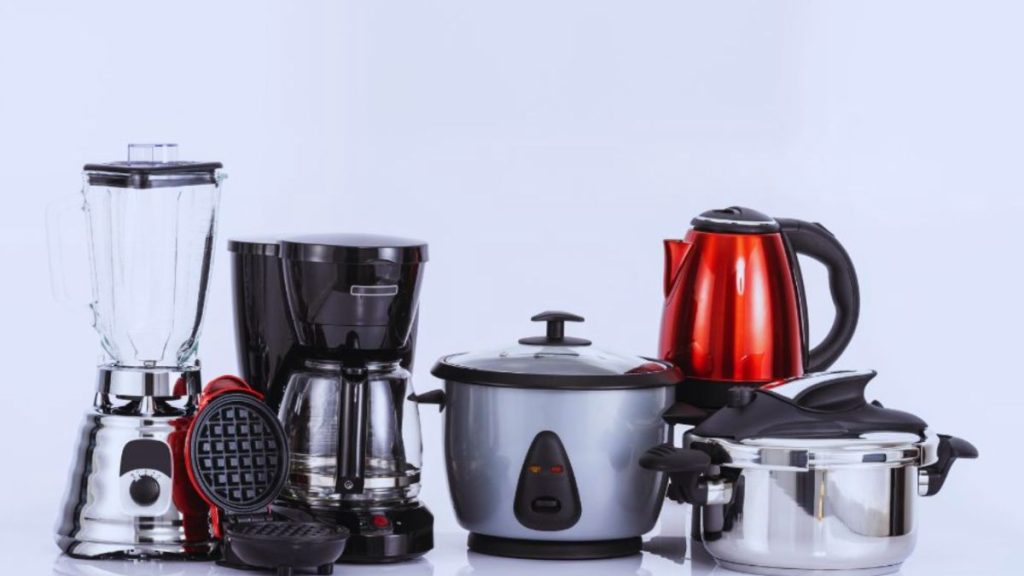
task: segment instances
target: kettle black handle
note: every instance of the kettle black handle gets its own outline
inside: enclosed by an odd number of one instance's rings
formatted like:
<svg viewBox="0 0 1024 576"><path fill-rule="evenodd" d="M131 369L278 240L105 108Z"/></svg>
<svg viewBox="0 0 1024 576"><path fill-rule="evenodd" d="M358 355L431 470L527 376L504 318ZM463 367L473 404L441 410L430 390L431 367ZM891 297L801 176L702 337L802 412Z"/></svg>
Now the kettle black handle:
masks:
<svg viewBox="0 0 1024 576"><path fill-rule="evenodd" d="M794 219L778 218L778 222L784 239L792 253L791 263L796 281L801 313L805 315L801 320L805 338L807 337L806 304L803 295L803 287L796 255L805 255L823 264L828 271L831 296L835 309L835 318L829 332L822 341L808 352L804 369L809 372L823 371L832 365L844 351L852 338L858 321L860 304L858 281L853 263L842 244L821 224Z"/></svg>

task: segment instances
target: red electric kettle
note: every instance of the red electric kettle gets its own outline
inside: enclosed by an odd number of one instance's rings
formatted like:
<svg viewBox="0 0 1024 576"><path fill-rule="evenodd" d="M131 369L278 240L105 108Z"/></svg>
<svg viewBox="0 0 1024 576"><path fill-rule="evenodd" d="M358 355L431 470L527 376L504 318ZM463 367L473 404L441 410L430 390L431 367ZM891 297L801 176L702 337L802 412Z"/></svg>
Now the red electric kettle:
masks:
<svg viewBox="0 0 1024 576"><path fill-rule="evenodd" d="M737 385L756 386L829 368L845 350L855 330L859 313L859 289L853 263L842 245L820 224L793 219L774 219L750 208L732 207L704 212L693 220L685 240L666 240L665 301L660 338L660 356L680 366L686 377L678 389L679 400L704 409L724 406L729 388ZM805 255L826 265L836 315L831 328L819 345L808 347L807 310L797 255Z"/></svg>

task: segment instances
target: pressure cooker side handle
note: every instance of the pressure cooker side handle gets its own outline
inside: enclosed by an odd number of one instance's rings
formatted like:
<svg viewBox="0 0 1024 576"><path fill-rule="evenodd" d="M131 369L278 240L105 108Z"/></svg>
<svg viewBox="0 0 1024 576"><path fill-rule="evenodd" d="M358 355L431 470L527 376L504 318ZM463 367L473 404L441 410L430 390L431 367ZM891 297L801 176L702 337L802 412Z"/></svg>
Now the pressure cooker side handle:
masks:
<svg viewBox="0 0 1024 576"><path fill-rule="evenodd" d="M940 491L953 464L958 459L976 459L979 451L969 442L960 438L947 435L939 434L938 459L935 463L920 469L919 492L920 496L933 496Z"/></svg>
<svg viewBox="0 0 1024 576"><path fill-rule="evenodd" d="M674 500L697 505L709 504L708 491L708 480L705 476L710 471L712 463L711 457L701 450L677 448L667 443L650 448L639 460L640 466L646 469L667 473L674 489L669 496Z"/></svg>
<svg viewBox="0 0 1024 576"><path fill-rule="evenodd" d="M412 393L407 398L407 399L418 404L431 404L439 406L439 412L443 412L446 406L446 393L441 389L437 389L419 394Z"/></svg>

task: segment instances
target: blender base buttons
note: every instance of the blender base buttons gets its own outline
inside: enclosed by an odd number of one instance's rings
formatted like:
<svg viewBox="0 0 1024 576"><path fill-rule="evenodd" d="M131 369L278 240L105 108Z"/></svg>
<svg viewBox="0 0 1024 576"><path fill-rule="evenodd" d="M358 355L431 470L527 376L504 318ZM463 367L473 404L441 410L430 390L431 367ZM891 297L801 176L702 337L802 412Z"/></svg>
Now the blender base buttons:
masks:
<svg viewBox="0 0 1024 576"><path fill-rule="evenodd" d="M616 558L640 553L642 548L642 539L637 537L609 540L587 541L545 541L494 537L470 532L467 543L470 550L484 554L513 558L547 560L575 560Z"/></svg>

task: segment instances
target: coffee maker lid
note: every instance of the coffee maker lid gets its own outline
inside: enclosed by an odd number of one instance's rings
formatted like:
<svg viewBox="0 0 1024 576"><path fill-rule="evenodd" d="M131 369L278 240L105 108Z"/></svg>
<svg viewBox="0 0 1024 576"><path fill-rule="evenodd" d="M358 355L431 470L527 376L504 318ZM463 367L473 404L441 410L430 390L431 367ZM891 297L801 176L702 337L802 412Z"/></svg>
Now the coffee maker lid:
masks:
<svg viewBox="0 0 1024 576"><path fill-rule="evenodd" d="M753 209L739 206L734 206L726 208L706 211L691 220L691 224L695 230L705 232L740 234L759 234L779 232L780 228L776 220L769 216Z"/></svg>
<svg viewBox="0 0 1024 576"><path fill-rule="evenodd" d="M275 258L280 255L280 244L278 239L270 237L245 237L229 239L228 244L228 248L229 252L248 255L265 256Z"/></svg>
<svg viewBox="0 0 1024 576"><path fill-rule="evenodd" d="M428 261L428 244L423 241L400 237L372 234L337 233L335 234L313 234L288 238L281 241L281 255L283 259L295 261L346 264L375 264L386 262L397 264L414 264Z"/></svg>
<svg viewBox="0 0 1024 576"><path fill-rule="evenodd" d="M217 184L224 176L216 172L224 166L219 162L178 161L178 144L160 143L162 144L128 144L128 160L105 163L89 163L83 167L88 185L121 188L132 188L143 189Z"/></svg>

